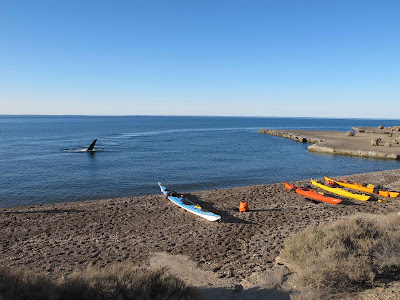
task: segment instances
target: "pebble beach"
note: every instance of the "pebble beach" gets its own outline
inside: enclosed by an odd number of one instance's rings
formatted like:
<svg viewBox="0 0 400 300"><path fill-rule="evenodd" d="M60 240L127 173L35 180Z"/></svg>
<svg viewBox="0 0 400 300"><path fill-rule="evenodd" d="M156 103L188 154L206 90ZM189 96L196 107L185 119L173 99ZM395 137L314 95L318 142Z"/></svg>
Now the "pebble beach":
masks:
<svg viewBox="0 0 400 300"><path fill-rule="evenodd" d="M359 213L385 214L400 211L400 198L388 198L389 202L379 202L376 196L365 202L347 199L336 205L325 203L314 203L307 201L304 197L285 189L283 183L271 184L215 190L202 191L185 194L189 199L207 209L222 216L222 222L211 222L189 213L170 202L161 194L155 195L80 202L1 208L0 213L0 245L2 254L0 258L1 265L9 267L45 273L55 278L67 275L76 270L82 270L90 265L100 268L116 262L132 262L138 265L148 265L149 260L155 253L165 253L171 255L184 255L200 269L211 273L217 278L226 279L234 283L239 283L255 274L264 272L274 267L276 258L282 249L286 238L310 225L316 225ZM361 182L378 184L392 190L400 190L400 170L389 170L381 172L344 176L345 179ZM238 211L239 201L248 201L250 211L245 213ZM308 179L294 184L310 184ZM171 190L175 187L165 183Z"/></svg>

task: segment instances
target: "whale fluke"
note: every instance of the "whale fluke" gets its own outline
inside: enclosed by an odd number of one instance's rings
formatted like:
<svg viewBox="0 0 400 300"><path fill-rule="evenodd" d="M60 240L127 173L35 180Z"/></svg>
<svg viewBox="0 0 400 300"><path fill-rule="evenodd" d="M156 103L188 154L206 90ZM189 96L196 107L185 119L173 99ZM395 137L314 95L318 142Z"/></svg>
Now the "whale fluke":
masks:
<svg viewBox="0 0 400 300"><path fill-rule="evenodd" d="M92 143L87 149L87 151L92 151L96 143L97 139L95 139Z"/></svg>

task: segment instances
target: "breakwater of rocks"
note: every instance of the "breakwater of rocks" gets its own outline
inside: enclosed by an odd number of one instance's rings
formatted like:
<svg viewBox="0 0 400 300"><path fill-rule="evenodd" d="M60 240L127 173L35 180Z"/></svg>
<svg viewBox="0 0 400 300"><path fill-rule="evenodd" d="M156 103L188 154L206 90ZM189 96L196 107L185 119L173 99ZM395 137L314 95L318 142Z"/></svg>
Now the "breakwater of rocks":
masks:
<svg viewBox="0 0 400 300"><path fill-rule="evenodd" d="M287 138L288 138L301 143L310 143L314 144L319 143L324 141L322 140L317 138L300 135L291 132L287 132L279 130L265 129L259 129L258 132L261 133Z"/></svg>
<svg viewBox="0 0 400 300"><path fill-rule="evenodd" d="M364 157L399 160L400 158L400 148L399 143L389 142L394 137L393 133L387 134L384 138L380 132L365 132L362 128L361 131L351 132L319 131L293 130L259 129L259 133L288 138L301 143L308 143L312 144L307 147L309 152L313 152L326 153L338 155L346 155ZM371 140L376 139L379 135L385 140L379 145L371 146ZM390 144L390 147L384 146Z"/></svg>

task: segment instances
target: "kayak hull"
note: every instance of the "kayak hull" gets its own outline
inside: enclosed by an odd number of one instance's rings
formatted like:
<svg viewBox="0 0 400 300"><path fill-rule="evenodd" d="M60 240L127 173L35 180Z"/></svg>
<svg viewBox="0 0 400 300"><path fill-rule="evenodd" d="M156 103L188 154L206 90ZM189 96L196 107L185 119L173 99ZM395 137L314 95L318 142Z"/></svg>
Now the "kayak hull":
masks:
<svg viewBox="0 0 400 300"><path fill-rule="evenodd" d="M325 196L311 189L306 188L302 188L285 182L285 187L290 190L294 190L297 193L306 197L325 202L333 204L337 204L343 201L340 199Z"/></svg>
<svg viewBox="0 0 400 300"><path fill-rule="evenodd" d="M160 183L158 183L159 186L162 193L173 203L189 212L206 219L206 220L213 221L221 221L221 216L218 215L208 211L195 204L191 201L185 197L180 196L176 195L169 190Z"/></svg>
<svg viewBox="0 0 400 300"><path fill-rule="evenodd" d="M371 196L356 194L345 190L340 188L334 187L330 187L319 183L314 180L311 180L311 183L316 186L329 192L350 198L362 201L366 201L370 199Z"/></svg>
<svg viewBox="0 0 400 300"><path fill-rule="evenodd" d="M395 197L399 196L400 192L387 191L383 191L379 190L378 193L374 193L374 188L370 187L366 187L360 184L356 183L352 183L341 181L336 180L325 176L325 180L328 182L329 181L335 182L335 183L344 187L372 194L377 194L381 196L388 197Z"/></svg>

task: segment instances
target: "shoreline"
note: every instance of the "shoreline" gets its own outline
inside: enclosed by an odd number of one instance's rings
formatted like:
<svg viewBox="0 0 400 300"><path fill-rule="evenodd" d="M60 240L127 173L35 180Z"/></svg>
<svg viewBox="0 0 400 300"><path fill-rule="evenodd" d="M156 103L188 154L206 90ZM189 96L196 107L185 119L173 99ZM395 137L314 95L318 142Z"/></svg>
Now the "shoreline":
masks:
<svg viewBox="0 0 400 300"><path fill-rule="evenodd" d="M161 194L77 202L2 208L0 212L0 231L2 254L0 261L3 266L46 273L54 277L66 276L75 270L81 270L90 265L101 268L111 263L129 261L139 265L147 264L154 253L167 253L171 255L183 255L189 258L202 270L213 273L215 277L238 283L253 275L272 269L287 237L309 226L332 221L358 213L383 214L400 211L400 197L389 199L389 202L345 200L341 204L335 205L324 203L315 204L305 201L303 197L284 188L283 183L270 184L186 193L179 191L206 209L222 216L222 223L210 222L187 212L168 201ZM377 184L393 190L400 191L400 169L344 176L346 179ZM241 199L249 202L250 213L242 213L237 210ZM309 183L308 179L294 183Z"/></svg>

